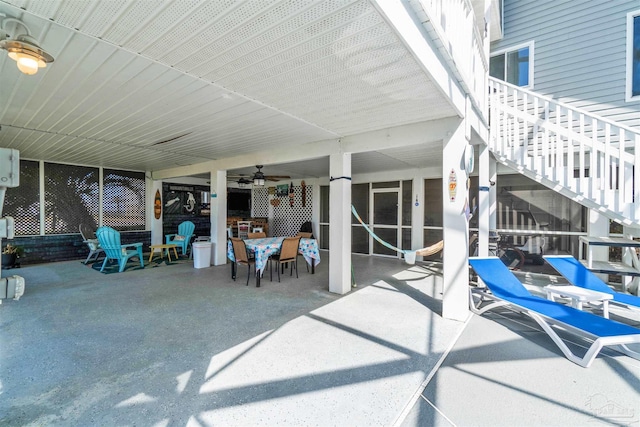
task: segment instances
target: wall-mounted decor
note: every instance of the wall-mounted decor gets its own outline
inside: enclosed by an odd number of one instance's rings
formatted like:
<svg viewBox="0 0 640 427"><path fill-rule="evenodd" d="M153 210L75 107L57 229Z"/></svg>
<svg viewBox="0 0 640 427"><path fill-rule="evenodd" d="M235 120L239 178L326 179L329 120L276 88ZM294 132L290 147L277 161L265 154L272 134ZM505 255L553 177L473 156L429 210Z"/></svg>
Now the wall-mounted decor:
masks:
<svg viewBox="0 0 640 427"><path fill-rule="evenodd" d="M155 219L160 219L160 218L162 211L162 205L161 196L159 190L156 190L154 201L154 213Z"/></svg>
<svg viewBox="0 0 640 427"><path fill-rule="evenodd" d="M287 197L289 193L289 185L287 184L283 184L281 185L277 185L277 189L276 196L279 197Z"/></svg>
<svg viewBox="0 0 640 427"><path fill-rule="evenodd" d="M294 191L293 183L291 183L289 189L289 196L290 206L293 207L294 203L295 194Z"/></svg>

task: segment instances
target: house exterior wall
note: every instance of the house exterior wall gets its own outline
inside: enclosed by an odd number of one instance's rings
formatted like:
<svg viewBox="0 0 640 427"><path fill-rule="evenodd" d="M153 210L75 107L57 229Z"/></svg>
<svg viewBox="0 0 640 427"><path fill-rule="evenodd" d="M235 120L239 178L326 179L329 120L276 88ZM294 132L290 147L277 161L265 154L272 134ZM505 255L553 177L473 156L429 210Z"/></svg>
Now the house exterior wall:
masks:
<svg viewBox="0 0 640 427"><path fill-rule="evenodd" d="M627 13L640 10L639 0L618 0L612 1L592 0L568 1L546 0L529 1L515 0L504 0L504 38L491 44L491 53L530 42L534 42L533 65L533 91L634 128L640 128L640 100L625 101Z"/></svg>

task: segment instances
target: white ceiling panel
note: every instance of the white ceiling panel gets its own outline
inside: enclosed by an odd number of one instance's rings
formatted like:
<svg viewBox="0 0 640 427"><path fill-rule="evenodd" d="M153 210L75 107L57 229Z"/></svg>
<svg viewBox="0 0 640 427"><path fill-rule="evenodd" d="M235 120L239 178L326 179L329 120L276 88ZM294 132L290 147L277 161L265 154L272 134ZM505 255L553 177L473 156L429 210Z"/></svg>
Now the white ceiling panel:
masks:
<svg viewBox="0 0 640 427"><path fill-rule="evenodd" d="M155 170L244 155L274 147L296 147L309 142L327 140L390 127L453 116L454 110L384 19L368 0L93 0L73 1L51 0L0 0L0 13L23 20L44 49L53 55L56 60L33 76L22 75L2 51L0 58L0 146L21 149L21 157L138 170ZM385 170L412 167L428 159L395 150L354 156L354 169ZM324 175L328 160L323 158L286 166L293 172Z"/></svg>

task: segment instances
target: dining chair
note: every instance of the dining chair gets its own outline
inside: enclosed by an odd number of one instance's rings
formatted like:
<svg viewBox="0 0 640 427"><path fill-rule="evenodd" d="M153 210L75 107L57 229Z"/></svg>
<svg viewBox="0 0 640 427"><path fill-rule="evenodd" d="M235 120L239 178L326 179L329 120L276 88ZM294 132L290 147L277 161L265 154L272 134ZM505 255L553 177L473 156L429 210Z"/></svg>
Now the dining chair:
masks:
<svg viewBox="0 0 640 427"><path fill-rule="evenodd" d="M291 263L290 275L292 275L294 267L296 271L296 277L298 278L297 260L300 238L301 237L288 237L284 239L281 248L280 253L271 256L270 259L271 262L275 261L278 272L278 280L280 283L280 269L284 270L284 263ZM270 275L272 281L272 270L270 267Z"/></svg>
<svg viewBox="0 0 640 427"><path fill-rule="evenodd" d="M309 232L298 232L295 237L299 236L302 238L313 238L313 233ZM309 271L309 265L305 263L307 268L308 273Z"/></svg>
<svg viewBox="0 0 640 427"><path fill-rule="evenodd" d="M242 239L246 239L251 227L251 221L239 221L237 222L238 230L238 238Z"/></svg>
<svg viewBox="0 0 640 427"><path fill-rule="evenodd" d="M231 238L234 257L236 265L236 277L238 270L238 265L247 265L248 269L247 283L247 287L249 283L249 279L251 275L251 266L253 263L255 271L255 259L249 257L246 246L244 241L240 238L233 237Z"/></svg>
<svg viewBox="0 0 640 427"><path fill-rule="evenodd" d="M250 232L247 234L247 238L250 239L267 238L266 233L262 232Z"/></svg>

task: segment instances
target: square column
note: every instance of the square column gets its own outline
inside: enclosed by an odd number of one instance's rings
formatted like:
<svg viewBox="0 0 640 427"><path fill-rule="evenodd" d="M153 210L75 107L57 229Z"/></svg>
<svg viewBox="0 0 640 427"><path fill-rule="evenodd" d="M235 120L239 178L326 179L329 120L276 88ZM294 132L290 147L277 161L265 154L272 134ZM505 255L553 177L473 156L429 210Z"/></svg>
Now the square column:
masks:
<svg viewBox="0 0 640 427"><path fill-rule="evenodd" d="M329 273L329 291L338 294L347 294L351 289L351 178L351 153L337 153L330 155L330 177L335 178L330 183L329 205L330 209L329 217L330 225L329 248L330 252ZM348 177L348 179L339 177Z"/></svg>
<svg viewBox="0 0 640 427"><path fill-rule="evenodd" d="M490 206L490 194L491 186L490 181L489 158L490 158L488 145L479 145L479 189L478 196L479 200L477 213L478 217L478 256L487 257L489 254Z"/></svg>
<svg viewBox="0 0 640 427"><path fill-rule="evenodd" d="M215 242L214 255L214 265L221 265L226 264L227 240L226 224L227 212L226 171L211 170L210 175L210 210L211 232L211 241Z"/></svg>
<svg viewBox="0 0 640 427"><path fill-rule="evenodd" d="M443 258L443 309L442 314L444 318L463 321L468 317L468 301L469 271L468 262L469 230L466 212L468 205L467 173L465 163L465 150L468 144L465 135L464 120L443 141L443 237L444 241Z"/></svg>
<svg viewBox="0 0 640 427"><path fill-rule="evenodd" d="M424 222L424 178L420 175L413 176L413 185L412 204L411 233L412 249L415 250L425 247L423 226ZM419 259L423 258L421 255Z"/></svg>

